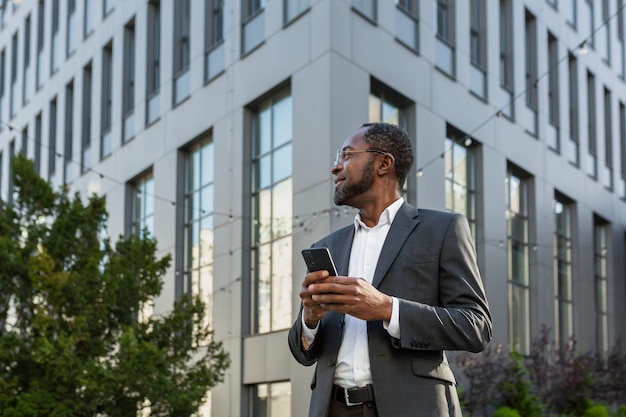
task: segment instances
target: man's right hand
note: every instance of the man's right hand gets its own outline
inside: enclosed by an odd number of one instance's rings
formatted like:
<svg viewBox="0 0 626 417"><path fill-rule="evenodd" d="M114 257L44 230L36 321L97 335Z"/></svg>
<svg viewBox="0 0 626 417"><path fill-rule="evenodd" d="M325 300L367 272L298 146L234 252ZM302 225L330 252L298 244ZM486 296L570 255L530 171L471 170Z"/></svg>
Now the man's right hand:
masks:
<svg viewBox="0 0 626 417"><path fill-rule="evenodd" d="M326 312L326 310L318 303L312 299L312 294L308 287L313 283L324 282L329 279L329 273L324 270L322 271L316 271L308 273L305 277L299 295L303 304L303 316L305 324L311 329L315 328Z"/></svg>

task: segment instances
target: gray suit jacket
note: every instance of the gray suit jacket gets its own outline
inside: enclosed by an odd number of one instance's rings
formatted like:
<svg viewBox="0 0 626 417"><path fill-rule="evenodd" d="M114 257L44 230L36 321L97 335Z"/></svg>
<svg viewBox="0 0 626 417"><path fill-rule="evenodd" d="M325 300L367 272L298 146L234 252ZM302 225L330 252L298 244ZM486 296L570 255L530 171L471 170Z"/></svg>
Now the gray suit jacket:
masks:
<svg viewBox="0 0 626 417"><path fill-rule="evenodd" d="M382 321L371 321L367 323L370 360L376 406L381 417L424 417L461 416L454 375L450 369L444 350L461 350L475 352L482 351L492 337L492 322L483 286L476 263L475 251L466 218L458 214L415 208L405 203L396 215L381 252L372 283L382 292L398 298L401 339L392 338L383 327ZM326 417L329 409L336 359L343 335L343 313L328 312L322 320L314 342L308 351L303 350L300 341L302 326L302 310L289 332L288 341L292 354L297 361L307 366L317 363L311 386L312 392L309 417ZM313 245L329 247L340 275L347 275L355 226L351 225L331 234Z"/></svg>

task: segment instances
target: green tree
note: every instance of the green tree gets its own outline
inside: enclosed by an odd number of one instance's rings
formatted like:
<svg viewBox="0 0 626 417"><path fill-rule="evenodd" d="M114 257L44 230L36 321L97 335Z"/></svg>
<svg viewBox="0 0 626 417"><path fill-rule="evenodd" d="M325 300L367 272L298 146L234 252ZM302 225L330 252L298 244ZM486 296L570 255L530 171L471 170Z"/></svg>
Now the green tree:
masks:
<svg viewBox="0 0 626 417"><path fill-rule="evenodd" d="M31 161L20 155L13 160L14 203L0 203L0 416L20 417L25 416L132 416L142 409L154 416L190 416L198 409L208 390L222 381L230 360L221 343L214 340L206 323L204 303L197 297L181 297L167 315L140 319L143 308L161 293L164 275L171 262L171 256L156 257L156 240L141 236L120 237L114 244L101 237L107 218L104 199L93 195L84 203L77 193L71 199L66 188L57 192L36 174Z"/></svg>

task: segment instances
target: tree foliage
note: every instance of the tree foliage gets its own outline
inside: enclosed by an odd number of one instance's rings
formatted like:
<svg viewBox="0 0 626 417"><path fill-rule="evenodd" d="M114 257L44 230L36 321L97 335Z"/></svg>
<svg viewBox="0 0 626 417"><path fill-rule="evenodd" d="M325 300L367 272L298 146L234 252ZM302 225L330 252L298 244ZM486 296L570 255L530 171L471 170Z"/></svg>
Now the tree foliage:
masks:
<svg viewBox="0 0 626 417"><path fill-rule="evenodd" d="M142 309L161 293L164 275L171 262L171 256L156 257L156 240L143 236L120 237L114 244L101 236L107 220L104 198L92 195L85 204L77 193L71 198L65 188L57 192L35 173L31 162L21 155L13 160L15 199L11 205L0 201L0 351L0 416L20 417L25 416L132 416L142 409L154 416L190 416L198 409L209 389L222 381L230 360L221 343L214 341L205 316L205 304L197 297L181 297L166 316L141 318Z"/></svg>

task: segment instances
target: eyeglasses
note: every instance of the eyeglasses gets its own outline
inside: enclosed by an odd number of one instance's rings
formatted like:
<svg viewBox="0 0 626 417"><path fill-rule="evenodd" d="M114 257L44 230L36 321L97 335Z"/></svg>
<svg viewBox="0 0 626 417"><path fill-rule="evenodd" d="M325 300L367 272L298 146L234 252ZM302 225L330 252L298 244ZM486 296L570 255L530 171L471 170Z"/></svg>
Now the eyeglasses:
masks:
<svg viewBox="0 0 626 417"><path fill-rule="evenodd" d="M333 166L338 165L341 161L345 161L350 159L353 154L360 153L377 153L383 155L389 155L393 157L390 153L380 150L375 149L355 150L344 150L338 149L335 157L333 162L335 162Z"/></svg>

